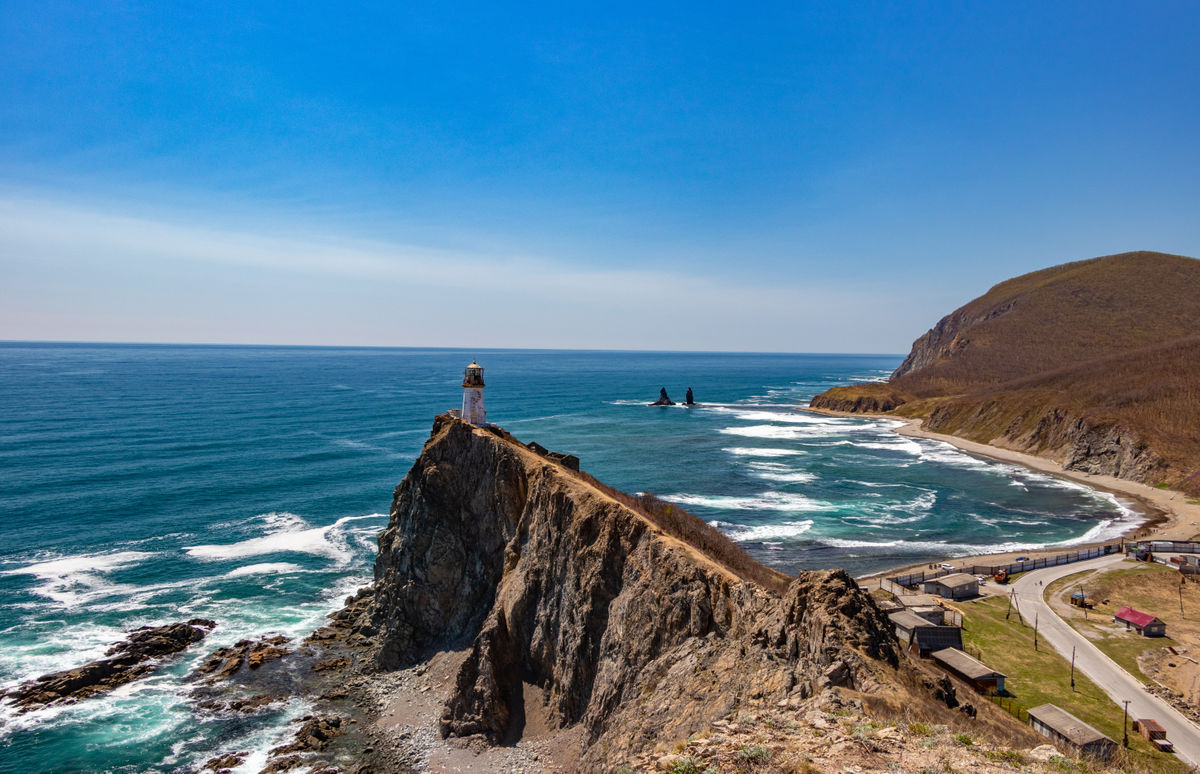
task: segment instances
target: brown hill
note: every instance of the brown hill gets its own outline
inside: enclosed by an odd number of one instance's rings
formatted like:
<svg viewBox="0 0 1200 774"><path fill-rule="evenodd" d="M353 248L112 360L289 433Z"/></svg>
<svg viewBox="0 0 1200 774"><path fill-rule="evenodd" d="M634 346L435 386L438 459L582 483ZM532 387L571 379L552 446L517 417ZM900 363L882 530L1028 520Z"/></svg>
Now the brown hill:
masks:
<svg viewBox="0 0 1200 774"><path fill-rule="evenodd" d="M1150 483L1165 483L1193 493L1200 492L1200 260L1149 252L1133 252L1066 264L1008 280L947 316L914 343L912 351L887 383L835 388L813 399L812 406L849 411L887 411L926 419L928 429L1062 459L1064 467L1114 475Z"/></svg>

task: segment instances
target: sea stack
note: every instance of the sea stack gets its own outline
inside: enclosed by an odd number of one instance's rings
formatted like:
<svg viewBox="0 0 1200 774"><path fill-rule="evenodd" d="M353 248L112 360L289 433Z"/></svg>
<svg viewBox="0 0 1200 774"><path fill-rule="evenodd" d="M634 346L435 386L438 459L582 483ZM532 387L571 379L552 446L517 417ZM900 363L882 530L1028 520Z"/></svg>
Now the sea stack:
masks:
<svg viewBox="0 0 1200 774"><path fill-rule="evenodd" d="M664 386L660 390L660 395L657 401L650 404L652 406L667 406L676 405L669 397Z"/></svg>
<svg viewBox="0 0 1200 774"><path fill-rule="evenodd" d="M685 399L685 405L691 406L695 403L694 401L692 388L688 387L686 392Z"/></svg>

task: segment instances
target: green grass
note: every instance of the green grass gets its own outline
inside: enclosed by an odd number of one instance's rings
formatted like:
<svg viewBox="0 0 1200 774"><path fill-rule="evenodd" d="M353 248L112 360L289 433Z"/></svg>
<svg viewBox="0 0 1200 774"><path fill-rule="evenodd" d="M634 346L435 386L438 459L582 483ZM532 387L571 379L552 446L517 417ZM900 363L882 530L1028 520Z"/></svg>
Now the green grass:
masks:
<svg viewBox="0 0 1200 774"><path fill-rule="evenodd" d="M1035 650L1033 628L1022 625L1015 611L1005 621L1008 599L1003 597L986 597L957 605L964 613L964 646L967 651L1006 675L1006 688L1013 702L1026 709L1050 702L1065 709L1120 743L1122 736L1122 708L1113 703L1093 682L1076 671L1074 691L1070 685L1070 664L1042 640ZM1159 752L1135 734L1130 734L1130 752L1151 769L1166 772L1183 772L1188 770L1173 757Z"/></svg>
<svg viewBox="0 0 1200 774"><path fill-rule="evenodd" d="M1157 615L1168 623L1168 633L1179 626L1171 621L1178 609L1175 595L1178 571L1158 564L1142 563L1132 567L1107 571L1101 577L1089 572L1073 574L1052 583L1046 590L1047 599L1058 595L1063 598L1081 582L1090 592L1097 593L1100 603L1087 617L1065 616L1067 622L1096 645L1099 649L1140 680L1148 684L1152 682L1140 669L1137 659L1144 653L1175 645L1177 641L1169 637L1144 638L1133 631L1113 631L1112 615L1125 604ZM1194 592L1189 587L1189 596Z"/></svg>

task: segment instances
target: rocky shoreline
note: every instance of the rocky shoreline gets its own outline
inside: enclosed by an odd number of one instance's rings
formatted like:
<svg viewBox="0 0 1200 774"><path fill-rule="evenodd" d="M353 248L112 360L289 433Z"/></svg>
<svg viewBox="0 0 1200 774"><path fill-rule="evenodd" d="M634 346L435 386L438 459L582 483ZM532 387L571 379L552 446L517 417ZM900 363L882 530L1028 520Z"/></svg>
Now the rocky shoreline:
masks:
<svg viewBox="0 0 1200 774"><path fill-rule="evenodd" d="M349 597L325 624L299 643L274 634L216 649L188 676L195 710L248 717L278 717L279 705L300 698L306 707L258 767L261 774L406 774L410 772L602 772L668 770L808 770L833 763L880 768L952 761L979 771L1041 770L1047 755L1012 751L1037 747L1037 737L988 702L968 701L949 678L905 657L890 624L871 597L842 570L812 571L765 586L747 579L730 546L712 553L697 549L687 513L659 522L636 510L640 501L615 492L548 455L537 453L502 431L440 415L419 458L396 491L370 586ZM181 643L141 648L150 655L130 668L135 678L163 657L201 640L213 622L194 621L135 632L113 656L121 659L134 643ZM263 752L233 749L207 760L202 771L244 772Z"/></svg>

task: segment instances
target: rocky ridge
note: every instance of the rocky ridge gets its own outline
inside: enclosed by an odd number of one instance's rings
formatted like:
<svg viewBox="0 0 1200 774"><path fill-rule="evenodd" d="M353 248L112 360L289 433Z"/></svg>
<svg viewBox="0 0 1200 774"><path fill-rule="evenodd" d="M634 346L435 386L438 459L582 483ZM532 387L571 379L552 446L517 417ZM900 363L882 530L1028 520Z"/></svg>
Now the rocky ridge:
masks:
<svg viewBox="0 0 1200 774"><path fill-rule="evenodd" d="M749 771L906 770L909 765L962 765L982 771L1044 770L1035 755L1009 749L1037 747L1038 737L987 702L969 705L951 681L900 654L889 624L872 600L842 571L806 572L786 583L755 583L726 551L702 551L690 542L687 517L661 523L637 508L639 500L618 493L495 427L479 427L442 415L412 470L396 490L389 525L381 534L374 583L346 600L346 606L302 643L275 657L285 643L265 640L215 652L197 678L205 692L227 689L253 705L288 678L288 694L305 694L313 709L296 723L295 737L274 747L264 772L299 770L328 772L491 771L501 772ZM247 753L230 751L209 761L210 771L233 768ZM248 667L251 652L272 655L258 670Z"/></svg>
<svg viewBox="0 0 1200 774"><path fill-rule="evenodd" d="M586 732L584 759L598 768L663 736L684 737L746 702L803 700L832 685L869 690L898 659L887 618L843 571L805 572L780 595L745 580L564 467L531 452L502 431L475 427L448 416L440 416L418 461L396 491L389 525L381 534L372 598L355 631L371 643L374 666L391 670L416 664L439 650L467 649L439 721L443 736L483 738L493 745L521 739L527 715L538 714L554 729L580 725Z"/></svg>

